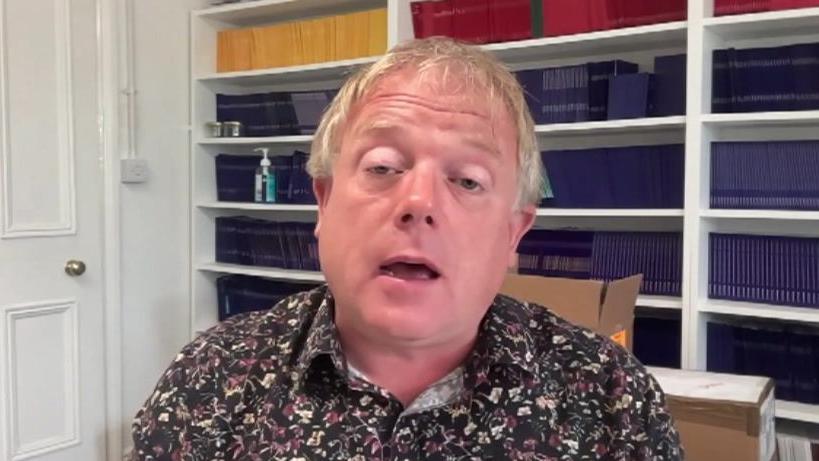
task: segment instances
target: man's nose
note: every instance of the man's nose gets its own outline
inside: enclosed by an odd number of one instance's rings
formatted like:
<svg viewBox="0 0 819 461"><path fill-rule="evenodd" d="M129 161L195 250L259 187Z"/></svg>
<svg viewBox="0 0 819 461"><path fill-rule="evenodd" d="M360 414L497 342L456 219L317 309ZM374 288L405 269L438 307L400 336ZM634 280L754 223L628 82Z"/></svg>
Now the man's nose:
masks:
<svg viewBox="0 0 819 461"><path fill-rule="evenodd" d="M418 225L426 225L434 228L438 223L438 207L441 176L433 171L428 170L422 167L417 167L404 176L405 186L400 192L402 196L396 214L396 225L400 228L407 228Z"/></svg>

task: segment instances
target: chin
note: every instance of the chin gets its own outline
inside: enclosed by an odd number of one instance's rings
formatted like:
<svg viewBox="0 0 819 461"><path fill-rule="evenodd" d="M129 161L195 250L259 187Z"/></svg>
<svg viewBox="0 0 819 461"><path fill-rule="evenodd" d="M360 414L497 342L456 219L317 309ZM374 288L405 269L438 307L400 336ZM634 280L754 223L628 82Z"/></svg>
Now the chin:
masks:
<svg viewBox="0 0 819 461"><path fill-rule="evenodd" d="M403 340L419 340L430 339L441 335L445 325L450 323L448 317L443 317L441 312L442 306L452 306L451 301L446 300L424 299L420 297L413 299L395 299L389 296L362 296L358 305L358 316L372 331L376 331L380 336Z"/></svg>

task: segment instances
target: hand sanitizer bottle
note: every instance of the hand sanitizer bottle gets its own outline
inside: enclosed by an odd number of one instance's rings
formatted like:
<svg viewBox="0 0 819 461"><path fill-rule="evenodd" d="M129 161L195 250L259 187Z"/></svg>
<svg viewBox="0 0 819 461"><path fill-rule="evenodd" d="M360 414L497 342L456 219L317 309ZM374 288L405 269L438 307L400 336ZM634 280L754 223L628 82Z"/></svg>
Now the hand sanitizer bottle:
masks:
<svg viewBox="0 0 819 461"><path fill-rule="evenodd" d="M255 178L255 191L254 198L255 202L272 203L276 203L276 180L275 175L271 168L271 163L268 157L269 148L257 148L253 151L258 151L263 153L263 157L258 168L256 169Z"/></svg>

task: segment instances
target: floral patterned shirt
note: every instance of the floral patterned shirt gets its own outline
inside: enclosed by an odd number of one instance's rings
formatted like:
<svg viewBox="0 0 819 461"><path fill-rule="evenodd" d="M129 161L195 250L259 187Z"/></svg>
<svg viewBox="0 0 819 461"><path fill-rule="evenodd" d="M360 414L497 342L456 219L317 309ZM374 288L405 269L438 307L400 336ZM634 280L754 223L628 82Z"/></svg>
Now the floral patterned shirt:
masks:
<svg viewBox="0 0 819 461"><path fill-rule="evenodd" d="M133 422L134 458L141 460L357 460L682 460L680 443L660 387L633 356L609 340L561 319L542 307L498 295L481 324L475 349L462 367L439 382L446 391L443 396L428 395L414 411L406 411L394 396L347 369L333 321L333 298L326 286L288 298L268 311L237 316L219 324L187 345L169 367Z"/></svg>

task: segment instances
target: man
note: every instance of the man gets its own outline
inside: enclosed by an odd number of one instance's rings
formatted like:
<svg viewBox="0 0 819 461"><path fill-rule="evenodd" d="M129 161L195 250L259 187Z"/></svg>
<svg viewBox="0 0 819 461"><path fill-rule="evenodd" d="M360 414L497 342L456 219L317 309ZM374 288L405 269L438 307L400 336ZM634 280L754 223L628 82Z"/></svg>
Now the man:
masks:
<svg viewBox="0 0 819 461"><path fill-rule="evenodd" d="M316 233L327 286L291 297L268 311L232 318L201 336L181 351L134 422L135 456L147 460L250 460L291 459L351 460L540 459L681 460L680 444L658 384L630 354L608 340L559 319L544 308L497 295L520 239L533 223L541 184L539 160L532 123L517 81L495 58L475 48L438 38L405 43L350 79L324 116L313 143L309 167L319 205Z"/></svg>

